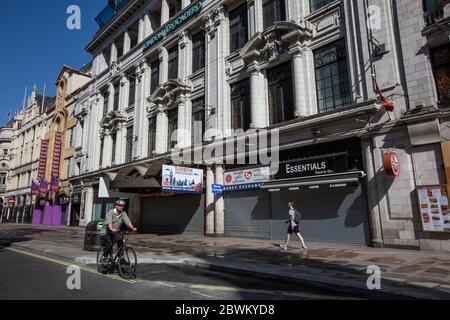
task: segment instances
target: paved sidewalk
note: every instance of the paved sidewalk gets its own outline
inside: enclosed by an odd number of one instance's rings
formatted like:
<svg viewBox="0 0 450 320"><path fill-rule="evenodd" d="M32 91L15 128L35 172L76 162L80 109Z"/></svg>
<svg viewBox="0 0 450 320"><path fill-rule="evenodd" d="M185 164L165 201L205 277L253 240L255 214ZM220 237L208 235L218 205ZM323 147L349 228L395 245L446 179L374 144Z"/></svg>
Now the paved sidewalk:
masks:
<svg viewBox="0 0 450 320"><path fill-rule="evenodd" d="M446 254L394 249L381 249L337 244L309 243L309 251L300 250L299 242L291 242L291 246L296 246L285 251L279 247L280 242L245 239L225 238L209 238L187 235L167 235L163 236L138 234L130 237L129 244L137 250L139 263L176 263L240 273L253 274L263 277L290 281L378 298L450 299L450 255ZM84 229L78 228L0 224L0 242L9 242L13 248L20 248L85 264L95 264L95 253L83 251ZM378 291L368 291L366 284L368 276L366 268L371 265L380 266L382 273L382 289Z"/></svg>

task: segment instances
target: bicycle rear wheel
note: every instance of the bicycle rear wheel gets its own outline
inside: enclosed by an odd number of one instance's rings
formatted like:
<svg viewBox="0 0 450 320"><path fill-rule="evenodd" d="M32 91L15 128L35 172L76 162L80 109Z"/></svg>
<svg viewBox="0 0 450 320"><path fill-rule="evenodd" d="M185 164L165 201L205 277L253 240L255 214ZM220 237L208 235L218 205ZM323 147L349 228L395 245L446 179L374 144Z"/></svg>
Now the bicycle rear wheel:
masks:
<svg viewBox="0 0 450 320"><path fill-rule="evenodd" d="M97 270L99 273L106 274L110 271L111 267L112 257L111 252L106 256L108 257L104 257L104 245L103 247L102 245L97 254Z"/></svg>
<svg viewBox="0 0 450 320"><path fill-rule="evenodd" d="M127 279L132 279L136 277L137 261L137 257L135 252L134 249L128 247L124 247L122 251L122 254L120 258L118 263L119 267L119 273L122 278Z"/></svg>

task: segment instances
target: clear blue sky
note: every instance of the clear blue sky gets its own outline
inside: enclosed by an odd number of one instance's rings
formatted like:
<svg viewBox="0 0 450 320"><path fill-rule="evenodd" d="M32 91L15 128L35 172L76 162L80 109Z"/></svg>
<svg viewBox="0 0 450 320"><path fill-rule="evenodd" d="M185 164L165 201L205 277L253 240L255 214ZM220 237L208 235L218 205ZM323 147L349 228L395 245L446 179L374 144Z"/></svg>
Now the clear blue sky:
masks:
<svg viewBox="0 0 450 320"><path fill-rule="evenodd" d="M38 93L42 94L44 83L47 83L47 92L50 96L55 94L55 80L61 67L65 64L75 68L79 68L91 61L92 56L83 50L99 27L93 19L103 8L106 4L106 0L33 0L11 1L1 1L0 16L0 32L1 36L0 55L0 125L4 125L8 121L3 118L9 111L14 112L22 106L25 87L28 87L28 95L36 82ZM68 16L66 12L69 5L78 5L81 9L81 30L70 30L65 26Z"/></svg>

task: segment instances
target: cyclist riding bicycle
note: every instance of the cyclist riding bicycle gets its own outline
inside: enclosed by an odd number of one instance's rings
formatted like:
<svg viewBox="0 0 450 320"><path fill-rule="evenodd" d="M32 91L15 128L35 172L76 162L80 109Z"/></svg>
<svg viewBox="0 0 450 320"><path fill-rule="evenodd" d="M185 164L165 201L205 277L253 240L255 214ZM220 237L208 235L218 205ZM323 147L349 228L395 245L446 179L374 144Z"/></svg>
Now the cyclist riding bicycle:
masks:
<svg viewBox="0 0 450 320"><path fill-rule="evenodd" d="M125 224L130 230L137 232L137 229L133 225L124 209L125 209L125 201L121 200L115 201L115 208L110 210L107 214L105 224L103 228L102 232L104 236L104 243L105 247L104 254L104 258L107 258L115 243L117 243L119 249L121 247L123 242L123 238L120 232L121 227Z"/></svg>

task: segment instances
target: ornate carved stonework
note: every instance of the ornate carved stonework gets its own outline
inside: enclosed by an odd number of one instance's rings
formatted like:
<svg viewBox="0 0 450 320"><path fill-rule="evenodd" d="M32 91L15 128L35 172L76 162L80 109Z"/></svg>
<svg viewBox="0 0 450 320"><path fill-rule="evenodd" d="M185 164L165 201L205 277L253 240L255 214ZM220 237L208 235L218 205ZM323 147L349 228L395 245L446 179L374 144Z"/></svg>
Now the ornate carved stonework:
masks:
<svg viewBox="0 0 450 320"><path fill-rule="evenodd" d="M282 48L281 47L282 43L276 39L276 35L273 33L271 33L264 36L265 44L261 51L261 52L264 57L264 59L270 62L276 61L281 53Z"/></svg>
<svg viewBox="0 0 450 320"><path fill-rule="evenodd" d="M121 112L117 111L112 111L106 115L101 121L100 124L100 128L104 130L104 131L108 130L109 131L115 131L119 129L126 121L126 115Z"/></svg>
<svg viewBox="0 0 450 320"><path fill-rule="evenodd" d="M135 69L136 77L141 77L145 72L148 67L147 59L145 58L144 58L140 60L135 64Z"/></svg>
<svg viewBox="0 0 450 320"><path fill-rule="evenodd" d="M225 14L223 5L212 10L209 14L204 17L204 23L205 29L210 35L211 37L217 30L217 29L221 22L225 20Z"/></svg>
<svg viewBox="0 0 450 320"><path fill-rule="evenodd" d="M181 49L185 48L185 47L189 41L189 39L188 34L186 30L185 30L181 32L179 36L179 45Z"/></svg>
<svg viewBox="0 0 450 320"><path fill-rule="evenodd" d="M116 60L111 63L110 70L110 76L113 78L119 77L121 70Z"/></svg>
<svg viewBox="0 0 450 320"><path fill-rule="evenodd" d="M276 61L277 61L282 54L293 54L292 48L297 49L296 53L303 52L304 48L309 46L313 33L310 24L303 22L299 24L291 22L278 22L261 33L259 32L254 35L244 47L241 52L241 56L244 60L247 67L254 65L260 65L263 67Z"/></svg>
<svg viewBox="0 0 450 320"><path fill-rule="evenodd" d="M231 76L230 75L232 71L232 67L231 63L227 60L225 60L225 72L227 76Z"/></svg>
<svg viewBox="0 0 450 320"><path fill-rule="evenodd" d="M181 98L191 93L192 89L192 83L187 79L180 79L176 80L171 80L159 86L151 96L146 100L150 103L155 103L158 107L162 107L166 109L170 107L175 103L181 101Z"/></svg>

